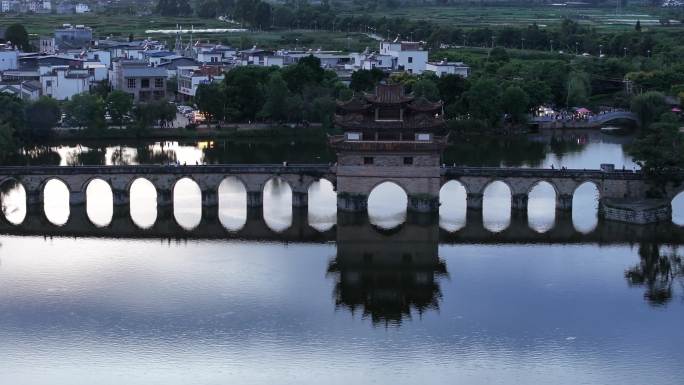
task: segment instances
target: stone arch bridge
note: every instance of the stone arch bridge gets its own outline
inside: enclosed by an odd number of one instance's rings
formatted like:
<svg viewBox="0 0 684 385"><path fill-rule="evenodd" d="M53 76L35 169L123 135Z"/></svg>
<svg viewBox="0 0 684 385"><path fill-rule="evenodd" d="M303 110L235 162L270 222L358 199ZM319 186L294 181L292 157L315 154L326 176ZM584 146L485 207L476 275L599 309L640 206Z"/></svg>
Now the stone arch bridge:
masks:
<svg viewBox="0 0 684 385"><path fill-rule="evenodd" d="M202 192L202 206L209 207L218 205L218 187L226 177L235 177L242 182L247 193L247 203L249 207L261 207L264 185L274 177L281 177L292 189L292 206L305 208L308 204L308 190L312 183L325 178L335 186L338 193L338 209L342 211L365 211L367 199L374 187L383 182L393 182L403 188L409 198L409 210L420 212L435 211L438 207L440 189L445 183L454 180L462 184L467 193L467 204L469 209L481 209L484 191L488 185L496 181L502 181L511 189L513 210L527 210L527 196L535 185L543 181L552 185L556 193L557 209L571 210L574 191L585 182L591 182L596 185L601 198L645 198L649 186L642 172L615 170L588 170L520 168L466 167L425 167L425 172L414 172L406 176L398 172L377 173L338 174L336 165L312 164L308 165L193 165L183 166L141 165L119 166L46 166L0 167L0 185L10 181L20 182L27 194L27 205L33 206L42 204L45 184L52 179L59 179L69 188L71 205L85 204L87 185L94 179L104 180L112 189L114 206L129 205L130 185L138 178L143 178L151 182L156 188L158 206L169 206L173 204L173 190L176 183L183 178L188 178L196 182ZM680 187L670 183L667 190L670 199L680 191ZM684 173L672 174L674 180L684 180Z"/></svg>

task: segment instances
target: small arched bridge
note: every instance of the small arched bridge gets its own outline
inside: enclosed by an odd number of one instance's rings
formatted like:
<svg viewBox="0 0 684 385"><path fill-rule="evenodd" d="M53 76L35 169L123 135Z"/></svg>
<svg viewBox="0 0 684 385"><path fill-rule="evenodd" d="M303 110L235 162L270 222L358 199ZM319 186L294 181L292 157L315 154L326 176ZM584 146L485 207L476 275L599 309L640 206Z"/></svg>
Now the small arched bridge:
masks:
<svg viewBox="0 0 684 385"><path fill-rule="evenodd" d="M630 121L637 125L641 124L637 115L629 111L612 111L593 115L585 119L555 119L551 116L532 117L531 123L538 125L541 129L560 128L597 128L607 124L622 121Z"/></svg>
<svg viewBox="0 0 684 385"><path fill-rule="evenodd" d="M111 186L114 206L129 205L130 187L138 178L144 178L153 184L157 192L157 205L162 206L173 206L173 190L176 183L183 178L188 178L196 182L202 193L202 205L206 207L218 206L218 187L226 177L235 177L243 183L247 196L247 206L252 207L261 207L264 187L271 178L278 177L287 182L292 190L292 206L305 208L308 204L308 191L311 184L322 179L328 179L337 189L338 209L342 211L365 211L368 197L375 186L384 182L394 182L404 190L408 197L408 209L419 212L436 211L439 206L440 189L445 183L455 180L462 184L467 193L467 206L471 209L481 209L485 188L497 180L504 183L510 188L513 210L527 210L528 193L540 182L548 182L556 192L556 208L560 210L571 210L574 191L585 182L592 182L597 188L600 198L625 198L642 199L650 187L642 172L614 170L589 170L477 167L424 167L426 172L420 172L423 167L412 167L414 174L409 176L402 174L400 168L390 167L381 173L340 173L335 165L313 164L309 165L220 165L176 166L146 165L116 166L80 166L70 167L48 166L0 167L0 185L9 182L20 183L26 192L28 206L42 205L46 183L54 178L60 180L68 187L71 205L85 204L88 183L99 178ZM667 189L670 200L680 191L680 186L672 184ZM672 180L684 180L684 173L672 174Z"/></svg>

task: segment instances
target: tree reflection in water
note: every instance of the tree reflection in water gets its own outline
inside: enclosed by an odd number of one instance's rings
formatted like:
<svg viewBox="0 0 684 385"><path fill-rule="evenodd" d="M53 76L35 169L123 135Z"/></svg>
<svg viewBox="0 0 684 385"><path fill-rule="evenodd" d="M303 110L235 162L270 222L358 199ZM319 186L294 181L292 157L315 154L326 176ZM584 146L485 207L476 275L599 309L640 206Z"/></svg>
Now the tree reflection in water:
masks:
<svg viewBox="0 0 684 385"><path fill-rule="evenodd" d="M68 154L66 162L68 166L81 165L106 165L106 148L102 147L98 148L90 148L80 151Z"/></svg>
<svg viewBox="0 0 684 385"><path fill-rule="evenodd" d="M136 147L135 156L135 162L138 164L161 164L176 163L178 157L174 149L161 147L160 149L155 149L155 146L151 145L141 145Z"/></svg>
<svg viewBox="0 0 684 385"><path fill-rule="evenodd" d="M674 291L673 286L678 282L684 287L684 281L680 280L684 277L684 267L682 261L682 257L677 254L674 248L668 253L664 252L658 244L652 243L641 243L639 249L640 263L625 272L625 276L630 286L636 286L645 287L644 297L651 306L662 306L667 304L674 296Z"/></svg>
<svg viewBox="0 0 684 385"><path fill-rule="evenodd" d="M400 326L404 320L411 319L413 314L421 315L430 310L438 311L442 295L439 280L448 276L446 264L438 255L438 226L418 226L406 223L398 232L384 234L369 228L361 229L338 224L337 255L328 265L327 274L336 281L333 292L336 308L349 310L353 315L360 311L362 318L370 318L373 325Z"/></svg>

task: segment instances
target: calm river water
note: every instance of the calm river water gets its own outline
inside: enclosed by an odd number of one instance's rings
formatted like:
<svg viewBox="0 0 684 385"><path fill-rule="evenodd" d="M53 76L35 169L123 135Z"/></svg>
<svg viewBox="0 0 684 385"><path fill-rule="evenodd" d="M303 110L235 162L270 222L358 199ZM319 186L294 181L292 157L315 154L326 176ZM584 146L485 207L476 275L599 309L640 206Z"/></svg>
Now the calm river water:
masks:
<svg viewBox="0 0 684 385"><path fill-rule="evenodd" d="M493 184L486 190L483 213L466 212L464 189L454 181L443 187L439 219L405 214L406 197L396 185L381 185L371 194L367 217L336 214L333 186L325 180L311 187L308 211L292 210L290 186L275 178L265 186L263 211L247 211L243 185L229 178L220 186L218 210L202 213L198 187L189 180L180 181L174 193L174 212L155 209L155 188L142 178L131 189L130 215L114 212L110 188L100 180L89 185L86 208L68 208L66 188L56 180L46 186L45 216L26 211L23 187L6 190L1 196L7 222L0 225L0 384L416 384L680 384L684 375L684 270L679 246L684 239L684 199L675 198L673 224L637 227L597 220L597 190L587 183L575 193L572 214L555 213L553 187L542 182L531 192L528 215L510 215L510 193L504 184ZM223 143L151 144L122 146L68 146L33 150L29 163L71 164L84 163L214 163L239 158L246 163L293 161L332 162L327 150L290 142L286 147ZM445 162L461 164L593 168L608 162L627 169L635 167L622 147L627 138L574 133L561 136L538 135L512 145L494 141L461 144L447 152Z"/></svg>

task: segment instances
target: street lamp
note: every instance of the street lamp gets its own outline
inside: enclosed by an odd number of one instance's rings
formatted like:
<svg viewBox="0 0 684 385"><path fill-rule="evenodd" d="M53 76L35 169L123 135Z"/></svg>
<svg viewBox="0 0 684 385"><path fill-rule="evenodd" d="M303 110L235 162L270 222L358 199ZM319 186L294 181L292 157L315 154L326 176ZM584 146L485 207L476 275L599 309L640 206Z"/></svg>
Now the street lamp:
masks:
<svg viewBox="0 0 684 385"><path fill-rule="evenodd" d="M579 42L575 42L576 50L576 55L578 55L578 48Z"/></svg>
<svg viewBox="0 0 684 385"><path fill-rule="evenodd" d="M521 49L524 50L524 46L525 38L521 38Z"/></svg>
<svg viewBox="0 0 684 385"><path fill-rule="evenodd" d="M554 52L553 51L553 42L555 41L551 40L550 41L550 51Z"/></svg>
<svg viewBox="0 0 684 385"><path fill-rule="evenodd" d="M494 48L495 37L493 36L491 37L492 41L492 46L490 47Z"/></svg>
<svg viewBox="0 0 684 385"><path fill-rule="evenodd" d="M602 45L603 44L599 45L599 57L603 56L602 55Z"/></svg>
<svg viewBox="0 0 684 385"><path fill-rule="evenodd" d="M626 57L627 51L627 47L624 47L623 50L623 57Z"/></svg>
<svg viewBox="0 0 684 385"><path fill-rule="evenodd" d="M651 49L647 50L647 57L649 57L650 59L651 55L651 50L649 50Z"/></svg>

